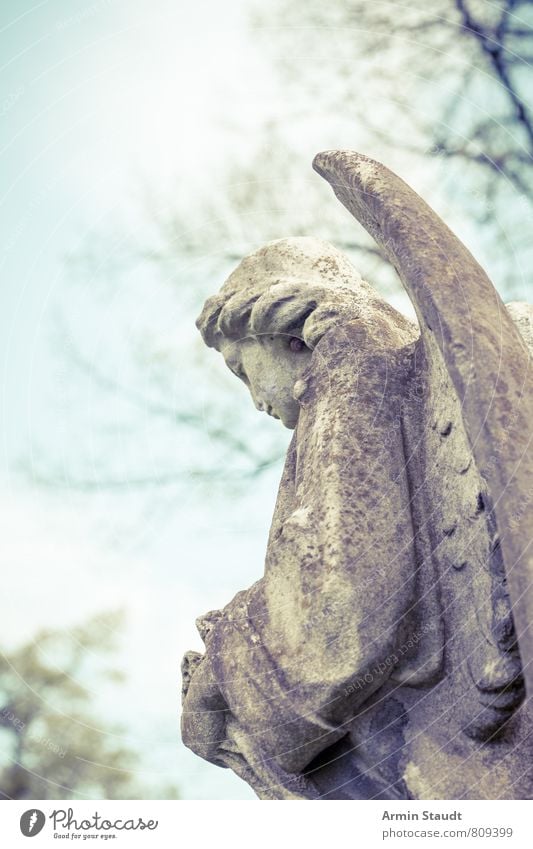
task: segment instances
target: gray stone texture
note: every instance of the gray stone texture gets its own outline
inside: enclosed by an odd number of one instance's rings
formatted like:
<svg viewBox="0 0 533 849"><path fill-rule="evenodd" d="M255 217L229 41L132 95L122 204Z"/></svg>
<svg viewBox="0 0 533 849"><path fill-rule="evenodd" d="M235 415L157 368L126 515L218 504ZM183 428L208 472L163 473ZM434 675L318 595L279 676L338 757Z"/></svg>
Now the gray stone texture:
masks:
<svg viewBox="0 0 533 849"><path fill-rule="evenodd" d="M531 423L533 419L530 368L532 308L525 304L504 305L486 275L442 221L406 184L381 165L353 152L320 153L313 166L329 181L340 200L380 244L394 264L417 311L419 328L391 308L334 248L316 239L286 239L271 243L243 260L218 294L209 299L197 323L207 344L222 352L230 368L247 383L255 403L293 429L269 537L263 577L224 607L197 620L206 654L188 652L183 661L183 740L198 755L241 776L262 799L520 799L533 797L531 710L527 701L533 665L533 570L528 549L532 528Z"/></svg>

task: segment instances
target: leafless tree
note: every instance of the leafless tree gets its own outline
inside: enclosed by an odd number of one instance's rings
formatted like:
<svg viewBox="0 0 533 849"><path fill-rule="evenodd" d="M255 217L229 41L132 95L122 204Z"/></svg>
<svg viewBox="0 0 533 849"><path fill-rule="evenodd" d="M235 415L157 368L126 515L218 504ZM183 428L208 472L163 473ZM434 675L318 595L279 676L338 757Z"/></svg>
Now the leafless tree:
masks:
<svg viewBox="0 0 533 849"><path fill-rule="evenodd" d="M392 0L333 0L327 4L313 0L301 5L282 0L257 9L254 22L282 76L309 104L328 103L332 111L340 111L368 133L377 154L387 160L393 151L404 150L416 159L436 159L435 175L476 219L493 253L498 282L511 297L523 287L524 271L531 259L531 239L527 224L533 206L533 108L530 94L533 81L533 5L525 0L437 0L431 3L409 3ZM501 234L512 232L512 240Z"/></svg>

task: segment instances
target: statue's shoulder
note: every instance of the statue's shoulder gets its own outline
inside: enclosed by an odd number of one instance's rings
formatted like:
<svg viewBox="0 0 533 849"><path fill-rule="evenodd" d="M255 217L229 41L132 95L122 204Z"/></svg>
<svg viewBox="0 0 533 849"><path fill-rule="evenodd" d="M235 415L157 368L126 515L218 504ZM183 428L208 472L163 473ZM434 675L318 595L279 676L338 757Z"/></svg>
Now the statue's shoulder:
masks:
<svg viewBox="0 0 533 849"><path fill-rule="evenodd" d="M387 387L387 398L391 400L393 396L400 396L406 390L413 363L416 359L419 342L416 326L412 325L407 331L388 327L370 327L362 321L355 320L333 326L323 336L315 347L307 370L295 386L295 397L303 408L319 399L328 399L338 405L344 397L349 405L355 392L365 392L366 403L370 403L371 397L382 398L383 386Z"/></svg>
<svg viewBox="0 0 533 849"><path fill-rule="evenodd" d="M333 370L338 374L350 367L360 367L365 361L384 362L394 369L407 367L416 354L420 339L418 328L411 322L398 326L384 318L374 318L371 324L363 319L348 321L331 327L315 346L307 374L316 376Z"/></svg>

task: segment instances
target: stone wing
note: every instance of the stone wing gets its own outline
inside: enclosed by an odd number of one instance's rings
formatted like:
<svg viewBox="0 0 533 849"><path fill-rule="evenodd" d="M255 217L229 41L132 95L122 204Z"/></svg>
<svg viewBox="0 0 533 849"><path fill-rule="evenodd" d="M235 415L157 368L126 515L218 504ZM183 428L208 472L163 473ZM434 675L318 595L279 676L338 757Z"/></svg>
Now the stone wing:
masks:
<svg viewBox="0 0 533 849"><path fill-rule="evenodd" d="M439 386L455 394L458 431L463 430L478 474L483 484L483 508L488 518L488 544L500 550L504 573L501 583L508 587L528 694L533 693L533 548L530 544L533 510L531 491L533 460L530 449L533 400L531 389L531 356L527 346L491 282L471 254L427 204L406 183L381 164L352 151L331 151L317 154L312 167L330 183L337 197L378 243L397 270L418 315L421 333L419 352L436 398ZM449 423L439 422L445 430Z"/></svg>

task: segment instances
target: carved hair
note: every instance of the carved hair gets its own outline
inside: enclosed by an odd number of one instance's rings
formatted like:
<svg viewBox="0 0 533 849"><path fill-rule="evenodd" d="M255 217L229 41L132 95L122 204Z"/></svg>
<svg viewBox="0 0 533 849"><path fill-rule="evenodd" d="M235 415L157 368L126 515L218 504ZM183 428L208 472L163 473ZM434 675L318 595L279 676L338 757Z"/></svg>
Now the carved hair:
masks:
<svg viewBox="0 0 533 849"><path fill-rule="evenodd" d="M273 241L244 258L216 295L208 298L196 323L206 344L219 350L222 340L236 340L268 333L289 333L300 336L309 348L313 349L329 327L358 319L383 342L388 331L398 337L398 332L406 335L406 342L413 338L413 324L394 309L364 280L344 255L327 242L309 237L294 237Z"/></svg>

